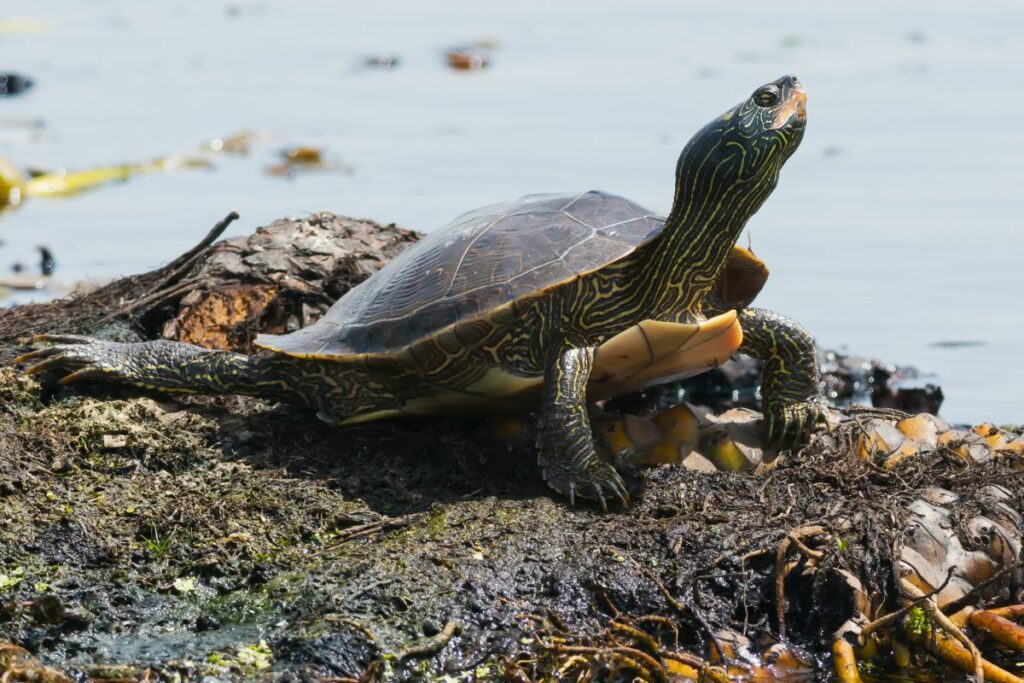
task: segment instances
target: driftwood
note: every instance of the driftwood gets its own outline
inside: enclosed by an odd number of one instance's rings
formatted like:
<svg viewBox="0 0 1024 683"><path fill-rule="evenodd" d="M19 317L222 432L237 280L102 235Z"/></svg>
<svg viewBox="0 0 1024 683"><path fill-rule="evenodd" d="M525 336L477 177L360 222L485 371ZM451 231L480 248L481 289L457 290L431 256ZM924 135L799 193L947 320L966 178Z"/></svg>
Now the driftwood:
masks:
<svg viewBox="0 0 1024 683"><path fill-rule="evenodd" d="M260 228L251 235L215 241L238 216L233 212L220 222L192 249L157 270L121 279L82 295L42 304L27 305L7 311L0 320L0 342L40 333L100 332L111 325L128 324L139 338L160 337L224 349L248 352L257 331L279 333L294 330L319 317L340 295L378 269L419 236L414 231L325 213L313 214L301 220L285 219Z"/></svg>

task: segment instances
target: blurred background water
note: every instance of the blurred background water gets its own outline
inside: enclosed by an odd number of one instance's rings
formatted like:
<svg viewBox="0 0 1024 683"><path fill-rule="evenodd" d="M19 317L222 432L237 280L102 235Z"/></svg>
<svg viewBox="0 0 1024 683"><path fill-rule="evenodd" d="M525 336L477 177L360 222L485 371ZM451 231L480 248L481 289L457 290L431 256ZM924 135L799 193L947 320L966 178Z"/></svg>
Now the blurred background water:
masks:
<svg viewBox="0 0 1024 683"><path fill-rule="evenodd" d="M532 192L602 189L624 195L663 213L669 210L677 152L698 127L766 82L790 71L800 76L809 92L809 127L802 148L786 166L779 189L749 224L753 248L772 266L772 278L758 302L801 320L822 343L928 370L946 391L945 417L955 421L1024 422L1021 287L1024 125L1024 4L1016 2L694 2L675 0L520 0L508 3L391 1L386 3L257 1L140 3L128 0L4 0L0 21L30 17L32 31L0 33L0 69L29 74L38 85L20 97L0 100L0 153L22 167L79 168L192 151L203 141L247 128L267 135L248 157L215 157L216 168L151 176L61 201L32 200L0 219L0 264L34 261L33 246L42 242L54 249L60 280L105 279L150 268L181 253L232 207L243 215L231 230L240 234L282 216L328 210L429 231L467 209ZM276 150L291 143L322 146L330 158L354 166L354 173L310 173L288 180L264 173ZM443 50L458 43L482 40L494 44L491 65L473 73L448 69ZM367 55L398 55L397 69L364 68Z"/></svg>

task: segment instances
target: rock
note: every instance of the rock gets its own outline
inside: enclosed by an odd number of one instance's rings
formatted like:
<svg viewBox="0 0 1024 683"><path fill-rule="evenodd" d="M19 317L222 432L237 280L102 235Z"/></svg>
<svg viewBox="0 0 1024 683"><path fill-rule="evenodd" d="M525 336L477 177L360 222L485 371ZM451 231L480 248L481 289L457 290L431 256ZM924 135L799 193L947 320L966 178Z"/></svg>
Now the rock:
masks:
<svg viewBox="0 0 1024 683"><path fill-rule="evenodd" d="M696 451L692 451L680 462L680 466L692 470L700 472L711 473L719 471L714 462L713 462Z"/></svg>
<svg viewBox="0 0 1024 683"><path fill-rule="evenodd" d="M882 461L888 456L894 453L903 445L905 438L901 432L893 425L881 419L875 418L868 421L859 438L857 452L860 457L866 459L874 461Z"/></svg>

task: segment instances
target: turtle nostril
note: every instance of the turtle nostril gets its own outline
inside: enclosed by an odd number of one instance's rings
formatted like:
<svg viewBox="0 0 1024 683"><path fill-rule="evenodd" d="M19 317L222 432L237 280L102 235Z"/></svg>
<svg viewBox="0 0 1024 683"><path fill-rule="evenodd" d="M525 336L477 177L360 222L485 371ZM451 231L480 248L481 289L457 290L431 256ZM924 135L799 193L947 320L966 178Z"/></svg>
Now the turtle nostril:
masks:
<svg viewBox="0 0 1024 683"><path fill-rule="evenodd" d="M788 77L789 84L795 87L799 87L800 83L799 79L795 75L791 74Z"/></svg>

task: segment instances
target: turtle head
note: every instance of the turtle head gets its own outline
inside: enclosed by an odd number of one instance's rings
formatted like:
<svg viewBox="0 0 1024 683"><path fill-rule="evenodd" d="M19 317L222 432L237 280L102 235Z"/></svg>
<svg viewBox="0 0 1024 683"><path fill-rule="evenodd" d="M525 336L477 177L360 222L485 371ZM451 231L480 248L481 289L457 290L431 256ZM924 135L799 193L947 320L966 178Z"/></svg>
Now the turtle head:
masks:
<svg viewBox="0 0 1024 683"><path fill-rule="evenodd" d="M706 210L722 216L722 209L728 210L730 223L741 228L776 186L781 167L797 148L803 136L806 119L806 93L796 76L786 75L756 89L750 96L702 128L688 143L681 153L677 167L677 187L673 214L699 220Z"/></svg>
<svg viewBox="0 0 1024 683"><path fill-rule="evenodd" d="M739 138L748 140L748 146L764 149L779 149L784 161L796 150L802 138L806 121L806 93L797 77L789 74L756 89L752 95L728 112L722 119L732 120Z"/></svg>

